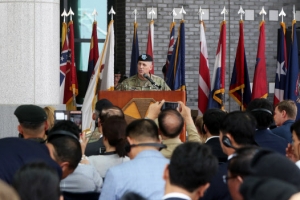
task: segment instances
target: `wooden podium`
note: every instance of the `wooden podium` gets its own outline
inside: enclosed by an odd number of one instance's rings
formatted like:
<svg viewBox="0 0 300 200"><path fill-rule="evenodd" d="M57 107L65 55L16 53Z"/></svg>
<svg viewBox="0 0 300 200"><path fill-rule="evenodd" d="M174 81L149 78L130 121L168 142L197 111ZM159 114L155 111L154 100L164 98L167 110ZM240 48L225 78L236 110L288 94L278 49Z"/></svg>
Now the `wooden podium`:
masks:
<svg viewBox="0 0 300 200"><path fill-rule="evenodd" d="M181 101L186 105L186 95L185 91L99 91L98 99L102 99L105 98L112 102L112 104L121 108L125 114L125 118L128 123L136 119L143 118L147 115L149 105L157 101L161 101L163 99L166 101L170 101L174 102ZM185 127L180 136L181 141L185 141Z"/></svg>

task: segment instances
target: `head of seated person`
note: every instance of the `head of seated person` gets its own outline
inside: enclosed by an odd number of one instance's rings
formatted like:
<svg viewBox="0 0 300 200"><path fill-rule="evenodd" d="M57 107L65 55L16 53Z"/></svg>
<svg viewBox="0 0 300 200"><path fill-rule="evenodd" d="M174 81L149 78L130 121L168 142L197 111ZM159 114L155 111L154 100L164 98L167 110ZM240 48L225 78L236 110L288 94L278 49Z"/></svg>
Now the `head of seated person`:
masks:
<svg viewBox="0 0 300 200"><path fill-rule="evenodd" d="M275 106L274 113L274 121L276 126L280 126L283 125L284 122L288 120L295 120L297 115L297 107L295 102L291 100L284 100L280 102Z"/></svg>
<svg viewBox="0 0 300 200"><path fill-rule="evenodd" d="M16 173L13 180L13 187L15 188L22 200L36 200L40 199L47 200L62 200L63 198L60 192L59 184L60 180L58 175L56 171L52 168L41 162L42 163L36 162L38 163L30 163L25 165L20 169Z"/></svg>
<svg viewBox="0 0 300 200"><path fill-rule="evenodd" d="M179 136L183 128L184 124L184 120L182 116L178 111L174 109L169 108L160 112L159 116L158 114L159 133L161 134L163 140L164 139L175 138Z"/></svg>
<svg viewBox="0 0 300 200"><path fill-rule="evenodd" d="M202 131L205 135L206 133L208 137L215 136L219 136L220 134L220 127L226 114L225 112L219 109L209 109L204 113L203 118L203 122Z"/></svg>

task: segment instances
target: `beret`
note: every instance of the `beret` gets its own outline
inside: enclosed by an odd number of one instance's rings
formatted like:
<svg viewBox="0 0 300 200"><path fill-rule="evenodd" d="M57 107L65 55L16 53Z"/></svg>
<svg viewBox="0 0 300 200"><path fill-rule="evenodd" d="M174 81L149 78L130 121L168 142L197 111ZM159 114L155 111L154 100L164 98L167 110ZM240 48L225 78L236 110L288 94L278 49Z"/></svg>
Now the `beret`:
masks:
<svg viewBox="0 0 300 200"><path fill-rule="evenodd" d="M19 122L21 123L26 122L30 122L35 123L42 122L47 120L47 115L43 108L40 107L35 105L22 105L18 107L17 108L14 113L18 119Z"/></svg>
<svg viewBox="0 0 300 200"><path fill-rule="evenodd" d="M143 54L138 57L138 61L152 62L153 60L151 56L147 54Z"/></svg>

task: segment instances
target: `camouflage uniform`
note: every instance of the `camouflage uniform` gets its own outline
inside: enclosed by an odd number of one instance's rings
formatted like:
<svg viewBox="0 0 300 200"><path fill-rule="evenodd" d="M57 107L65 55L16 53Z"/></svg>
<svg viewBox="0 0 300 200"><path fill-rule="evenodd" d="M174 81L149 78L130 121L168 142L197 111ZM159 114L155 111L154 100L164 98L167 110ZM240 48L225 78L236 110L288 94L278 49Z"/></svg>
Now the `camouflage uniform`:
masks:
<svg viewBox="0 0 300 200"><path fill-rule="evenodd" d="M162 91L166 90L170 90L170 89L163 79L157 76L151 74L150 78L154 81L156 85L161 86L161 88L157 88L157 87L152 85L149 80L142 80L138 78L138 75L131 76L130 78L126 79L120 84L117 86L116 90L123 90L121 91L128 90L151 90L155 91L162 90Z"/></svg>

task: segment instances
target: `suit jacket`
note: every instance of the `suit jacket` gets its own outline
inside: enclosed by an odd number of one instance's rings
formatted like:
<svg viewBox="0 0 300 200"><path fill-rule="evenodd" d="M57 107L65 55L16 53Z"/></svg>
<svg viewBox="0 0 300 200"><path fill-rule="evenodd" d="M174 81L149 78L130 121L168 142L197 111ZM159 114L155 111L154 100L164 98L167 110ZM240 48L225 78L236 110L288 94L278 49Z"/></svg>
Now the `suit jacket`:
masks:
<svg viewBox="0 0 300 200"><path fill-rule="evenodd" d="M87 156L98 155L100 154L100 148L105 149L105 147L103 143L103 137L102 137L98 140L87 144L85 151L85 155Z"/></svg>
<svg viewBox="0 0 300 200"><path fill-rule="evenodd" d="M256 130L255 135L255 140L257 144L261 147L268 148L280 153L284 155L286 154L286 152L285 150L288 144L288 142L284 139L274 134L273 133L271 130L267 129L263 129L261 130Z"/></svg>
<svg viewBox="0 0 300 200"><path fill-rule="evenodd" d="M141 152L132 160L110 168L107 172L104 183L99 200L119 200L125 192L129 191L137 193L143 195L143 197L149 200L157 200L162 198L164 194L164 190L165 182L163 179L163 173L164 169L169 162L159 151L155 150L145 150Z"/></svg>
<svg viewBox="0 0 300 200"><path fill-rule="evenodd" d="M219 165L218 171L212 179L210 183L210 187L207 190L202 198L199 199L202 200L232 200L232 199L229 192L227 184L226 185L223 181L223 175L226 175L227 173L228 162L227 162Z"/></svg>
<svg viewBox="0 0 300 200"><path fill-rule="evenodd" d="M274 134L279 136L287 140L288 143L292 143L292 134L290 130L291 125L296 121L293 120L288 120L286 121L280 126L276 128L270 130L274 133Z"/></svg>
<svg viewBox="0 0 300 200"><path fill-rule="evenodd" d="M205 144L211 147L213 155L215 155L218 159L219 163L223 163L227 162L227 155L225 154L224 153L221 147L220 142L218 137L213 137L215 138L210 138Z"/></svg>

